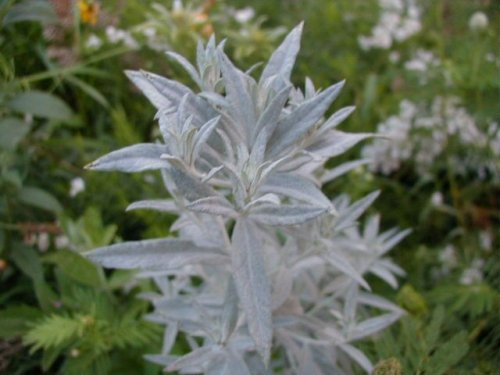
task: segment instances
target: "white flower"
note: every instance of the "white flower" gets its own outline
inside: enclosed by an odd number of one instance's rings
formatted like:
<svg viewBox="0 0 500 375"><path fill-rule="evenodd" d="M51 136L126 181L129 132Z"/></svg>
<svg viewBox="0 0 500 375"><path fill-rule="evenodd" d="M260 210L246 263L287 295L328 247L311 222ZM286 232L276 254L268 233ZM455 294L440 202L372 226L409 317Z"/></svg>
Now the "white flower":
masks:
<svg viewBox="0 0 500 375"><path fill-rule="evenodd" d="M56 249L64 249L69 247L70 243L70 242L67 236L63 235L59 235L55 237L55 245Z"/></svg>
<svg viewBox="0 0 500 375"><path fill-rule="evenodd" d="M485 13L478 11L473 14L469 20L469 26L471 30L476 31L484 29L488 27L489 21L487 16Z"/></svg>
<svg viewBox="0 0 500 375"><path fill-rule="evenodd" d="M241 23L245 23L249 21L255 16L255 12L253 8L249 7L247 7L240 9L235 11L235 12L234 16L237 22Z"/></svg>
<svg viewBox="0 0 500 375"><path fill-rule="evenodd" d="M439 255L439 260L446 266L450 268L451 268L455 267L458 263L456 255L455 248L451 245L447 245L441 252Z"/></svg>
<svg viewBox="0 0 500 375"><path fill-rule="evenodd" d="M367 36L359 36L358 43L363 50L368 50L374 48L387 49L391 47L394 41L402 42L421 30L420 14L420 10L415 4L413 0L379 0L379 6L381 11L379 21L372 30L371 35Z"/></svg>
<svg viewBox="0 0 500 375"><path fill-rule="evenodd" d="M81 177L77 177L77 178L72 179L70 183L70 191L69 193L70 197L74 197L85 190L85 182Z"/></svg>
<svg viewBox="0 0 500 375"><path fill-rule="evenodd" d="M433 193L431 197L431 202L433 206L439 206L443 204L443 196L441 192L437 191Z"/></svg>
<svg viewBox="0 0 500 375"><path fill-rule="evenodd" d="M102 46L103 42L102 41L97 35L93 34L91 34L86 41L85 46L89 49L98 49Z"/></svg>
<svg viewBox="0 0 500 375"><path fill-rule="evenodd" d="M421 49L418 49L413 55L411 60L407 61L404 66L407 70L414 71L425 72L431 67L440 65L439 60L435 57L433 53L429 51Z"/></svg>
<svg viewBox="0 0 500 375"><path fill-rule="evenodd" d="M37 244L38 248L41 252L45 252L49 248L50 242L49 234L45 232L42 232L38 234Z"/></svg>
<svg viewBox="0 0 500 375"><path fill-rule="evenodd" d="M147 37L148 38L153 38L156 34L156 29L153 27L145 27L142 31L143 35Z"/></svg>
<svg viewBox="0 0 500 375"><path fill-rule="evenodd" d="M140 47L136 40L132 36L132 35L124 30L115 28L114 26L108 26L105 31L109 42L115 44L123 42L127 47L134 49Z"/></svg>
<svg viewBox="0 0 500 375"><path fill-rule="evenodd" d="M400 53L396 51L392 51L389 55L389 60L391 63L395 63L399 62L400 58Z"/></svg>
<svg viewBox="0 0 500 375"><path fill-rule="evenodd" d="M479 269L473 268L469 268L465 270L464 270L459 280L460 284L465 285L470 285L478 283L482 281L483 277L482 273Z"/></svg>

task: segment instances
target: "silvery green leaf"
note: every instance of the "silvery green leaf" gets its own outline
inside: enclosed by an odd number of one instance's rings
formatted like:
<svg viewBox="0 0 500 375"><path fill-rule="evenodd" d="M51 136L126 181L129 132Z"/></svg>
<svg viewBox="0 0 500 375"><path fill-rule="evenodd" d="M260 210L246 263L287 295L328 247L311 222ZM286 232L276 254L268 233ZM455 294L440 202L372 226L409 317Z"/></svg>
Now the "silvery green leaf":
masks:
<svg viewBox="0 0 500 375"><path fill-rule="evenodd" d="M149 83L150 82L153 87L171 103L170 106L179 107L183 97L188 95L188 99L186 102L186 109L190 114L194 116L196 124L201 125L218 114L201 98L197 96L187 87L177 82L149 72L141 72Z"/></svg>
<svg viewBox="0 0 500 375"><path fill-rule="evenodd" d="M394 275L381 264L377 262L370 266L369 271L370 272L377 276L389 284L392 288L396 289L398 286L398 282Z"/></svg>
<svg viewBox="0 0 500 375"><path fill-rule="evenodd" d="M358 303L362 304L394 312L403 315L405 311L397 305L384 298L373 294L360 291L358 295Z"/></svg>
<svg viewBox="0 0 500 375"><path fill-rule="evenodd" d="M303 23L301 23L293 29L287 36L280 46L274 51L269 61L263 71L260 81L262 82L271 77L276 75L280 75L286 79L290 80L291 73L298 53L300 48L300 43L303 27Z"/></svg>
<svg viewBox="0 0 500 375"><path fill-rule="evenodd" d="M121 243L99 248L86 254L93 261L100 264L105 267L125 269L159 269L176 268L188 264L200 262L225 262L226 256L215 248L205 248L199 247L190 241L171 238L165 238Z"/></svg>
<svg viewBox="0 0 500 375"><path fill-rule="evenodd" d="M350 331L348 336L350 340L356 340L370 336L375 333L380 331L392 324L400 318L400 314L394 313L388 313L373 318L369 318L359 323Z"/></svg>
<svg viewBox="0 0 500 375"><path fill-rule="evenodd" d="M354 321L355 319L356 310L358 302L358 297L359 289L357 284L352 283L352 284L348 286L347 291L345 295L345 299L343 316L349 321Z"/></svg>
<svg viewBox="0 0 500 375"><path fill-rule="evenodd" d="M377 259L377 263L381 264L388 270L394 274L398 276L405 276L406 274L403 269L402 269L394 263L391 259L387 258Z"/></svg>
<svg viewBox="0 0 500 375"><path fill-rule="evenodd" d="M391 249L397 244L411 233L411 229L407 229L405 230L400 232L383 242L382 247L381 245L381 250L380 254L384 254Z"/></svg>
<svg viewBox="0 0 500 375"><path fill-rule="evenodd" d="M226 292L223 305L223 309L221 317L221 342L225 344L231 335L236 327L238 320L239 315L238 304L238 296L236 288L234 281L232 277L230 277L226 288Z"/></svg>
<svg viewBox="0 0 500 375"><path fill-rule="evenodd" d="M358 363L367 373L367 374L371 374L373 370L373 366L370 361L363 352L351 345L347 344L343 344L338 347Z"/></svg>
<svg viewBox="0 0 500 375"><path fill-rule="evenodd" d="M276 205L279 205L281 202L279 197L275 194L269 193L270 194L265 194L261 196L260 196L256 199L254 199L244 207L245 211L257 205L265 203Z"/></svg>
<svg viewBox="0 0 500 375"><path fill-rule="evenodd" d="M230 217L235 218L237 214L232 205L229 201L223 197L219 196L209 196L211 197L202 198L192 202L186 205L187 209L197 212L208 213L213 215L217 215Z"/></svg>
<svg viewBox="0 0 500 375"><path fill-rule="evenodd" d="M344 153L350 148L354 146L359 142L368 138L373 137L373 134L369 133L347 133L335 130L331 130L322 134L314 143L307 148L308 151L329 158L334 157Z"/></svg>
<svg viewBox="0 0 500 375"><path fill-rule="evenodd" d="M174 200L168 199L160 199L156 200L148 200L138 201L131 204L126 208L126 211L141 209L147 209L176 214L180 213L179 212L179 208Z"/></svg>
<svg viewBox="0 0 500 375"><path fill-rule="evenodd" d="M363 237L367 243L373 243L376 241L380 226L380 215L371 215L366 221L363 232Z"/></svg>
<svg viewBox="0 0 500 375"><path fill-rule="evenodd" d="M143 143L130 146L117 150L103 156L84 167L88 169L103 171L111 171L115 170L125 172L138 172L148 170L160 169L170 167L167 161L161 159L160 156L168 151L165 145L148 143Z"/></svg>
<svg viewBox="0 0 500 375"><path fill-rule="evenodd" d="M173 323L168 323L164 333L162 351L165 355L166 354L170 353L174 345L178 335L178 326L177 322L171 322Z"/></svg>
<svg viewBox="0 0 500 375"><path fill-rule="evenodd" d="M333 129L337 126L343 121L355 110L355 106L348 106L350 107L345 107L341 109L336 112L326 120L324 124L321 125L320 132L322 132Z"/></svg>
<svg viewBox="0 0 500 375"><path fill-rule="evenodd" d="M138 87L154 106L158 109L168 108L172 104L170 100L160 93L152 83L139 71L131 71L129 70L124 72L130 80Z"/></svg>
<svg viewBox="0 0 500 375"><path fill-rule="evenodd" d="M341 211L335 224L335 231L341 231L349 227L356 225L356 221L372 203L373 203L380 193L378 190L372 193L357 201L353 204L343 211Z"/></svg>
<svg viewBox="0 0 500 375"><path fill-rule="evenodd" d="M279 271L275 277L272 290L272 309L273 311L281 307L290 296L292 292L293 286L293 275L288 269L284 267L280 267Z"/></svg>
<svg viewBox="0 0 500 375"><path fill-rule="evenodd" d="M192 157L194 161L199 154L202 146L205 144L215 128L218 124L221 118L219 115L206 123L200 128L194 139L193 148L193 155Z"/></svg>
<svg viewBox="0 0 500 375"><path fill-rule="evenodd" d="M195 67L185 58L183 56L171 51L167 51L166 54L180 64L185 70L197 85L201 88L203 88L203 83L199 74Z"/></svg>
<svg viewBox="0 0 500 375"><path fill-rule="evenodd" d="M269 363L271 348L271 344L273 335L271 307L271 289L264 265L264 261L262 251L262 244L258 235L254 224L248 218L239 218L236 222L232 236L232 253L233 274L238 292L239 298L245 314L250 334L254 340L258 351L265 363Z"/></svg>
<svg viewBox="0 0 500 375"><path fill-rule="evenodd" d="M206 182L210 181L217 173L224 169L224 167L223 165L219 165L221 166L214 167L209 170L203 177L201 182L205 183Z"/></svg>
<svg viewBox="0 0 500 375"><path fill-rule="evenodd" d="M210 196L214 195L214 191L210 187L210 186L197 180L196 178L192 176L186 171L182 169L173 167L175 168L169 168L168 173L175 184L178 192L180 194L189 201L193 201Z"/></svg>
<svg viewBox="0 0 500 375"><path fill-rule="evenodd" d="M209 365L209 363L217 359L218 356L220 356L222 349L217 345L212 345L208 346L204 346L194 350L188 354L183 356L172 363L167 367L167 371L181 371L185 373L188 371L196 373L200 373L203 372L203 368Z"/></svg>
<svg viewBox="0 0 500 375"><path fill-rule="evenodd" d="M231 351L226 351L224 357L224 361L223 366L216 370L219 370L215 372L214 371L213 375L251 375L251 373L247 366L247 365L242 357Z"/></svg>
<svg viewBox="0 0 500 375"><path fill-rule="evenodd" d="M229 110L232 116L245 131L245 134L247 141L251 131L255 125L256 119L254 104L251 96L247 89L247 85L243 73L236 69L226 55L221 52L220 56L222 73L225 81L226 89L226 99L230 105Z"/></svg>
<svg viewBox="0 0 500 375"><path fill-rule="evenodd" d="M275 95L263 112L259 117L258 121L253 131L253 139L256 139L261 132L263 131L267 134L268 138L273 132L285 105L289 97L292 86L287 86ZM253 147L256 147L255 142Z"/></svg>
<svg viewBox="0 0 500 375"><path fill-rule="evenodd" d="M320 180L322 184L329 182L350 171L364 165L371 163L371 159L360 159L362 160L357 160L345 163L342 164L332 169L328 170L322 175Z"/></svg>
<svg viewBox="0 0 500 375"><path fill-rule="evenodd" d="M300 224L324 214L327 210L325 208L307 205L300 205L296 204L292 205L285 205L277 206L273 204L262 204L255 207L250 210L249 217L260 223L268 225L291 225Z"/></svg>
<svg viewBox="0 0 500 375"><path fill-rule="evenodd" d="M366 281L362 278L361 274L355 269L348 257L341 253L338 249L333 248L328 250L322 255L334 268L348 276L362 286L368 290L371 290L369 286Z"/></svg>
<svg viewBox="0 0 500 375"><path fill-rule="evenodd" d="M210 92L207 91L200 93L199 96L206 99L209 103L211 103L213 107L217 107L217 105L220 109L227 110L229 106L229 104L225 97L215 92Z"/></svg>
<svg viewBox="0 0 500 375"><path fill-rule="evenodd" d="M274 157L278 155L288 147L301 139L322 117L326 111L338 95L345 82L340 82L328 88L328 89L314 97L302 103L299 107L282 119L279 122L275 130L270 139L270 143L268 149L268 153L270 157Z"/></svg>
<svg viewBox="0 0 500 375"><path fill-rule="evenodd" d="M260 191L266 193L272 193L279 194L308 203L315 206L326 208L330 207L331 203L316 185L311 181L303 177L286 173L276 173L275 175L269 176L259 190Z"/></svg>

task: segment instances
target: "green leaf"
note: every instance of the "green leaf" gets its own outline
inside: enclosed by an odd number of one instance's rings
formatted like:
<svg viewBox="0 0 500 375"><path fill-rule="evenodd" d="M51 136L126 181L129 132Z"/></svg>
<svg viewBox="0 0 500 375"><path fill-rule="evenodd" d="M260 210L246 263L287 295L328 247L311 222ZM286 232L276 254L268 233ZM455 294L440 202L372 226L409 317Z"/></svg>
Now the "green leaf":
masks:
<svg viewBox="0 0 500 375"><path fill-rule="evenodd" d="M26 0L11 7L3 20L3 24L4 26L15 23L25 21L36 21L45 24L54 23L58 21L57 16L50 2L37 0Z"/></svg>
<svg viewBox="0 0 500 375"><path fill-rule="evenodd" d="M109 104L107 100L103 94L98 90L85 82L74 76L68 75L65 79L73 84L82 90L86 94L100 104L105 108L109 108Z"/></svg>
<svg viewBox="0 0 500 375"><path fill-rule="evenodd" d="M14 150L19 142L26 136L30 129L30 125L19 119L14 117L11 117L0 120L0 148L7 150Z"/></svg>
<svg viewBox="0 0 500 375"><path fill-rule="evenodd" d="M33 248L17 243L15 243L10 254L13 261L18 268L26 275L35 281L43 280L43 270L41 262L39 256Z"/></svg>
<svg viewBox="0 0 500 375"><path fill-rule="evenodd" d="M59 98L51 94L40 91L29 91L19 94L8 103L8 106L12 109L19 112L29 114L40 117L57 120L69 120L73 115L71 108L63 101Z"/></svg>
<svg viewBox="0 0 500 375"><path fill-rule="evenodd" d="M467 333L463 331L455 335L447 342L441 345L440 345L427 364L424 373L429 374L440 375L444 373L462 359L468 351L469 347L467 341Z"/></svg>
<svg viewBox="0 0 500 375"><path fill-rule="evenodd" d="M42 317L42 312L35 308L24 305L19 305L15 306L10 306L3 310L0 310L0 338L7 340L23 335L27 332L30 323Z"/></svg>
<svg viewBox="0 0 500 375"><path fill-rule="evenodd" d="M73 339L82 335L85 325L89 318L78 316L74 317L70 317L58 315L52 315L47 317L42 321L35 325L32 329L28 331L24 338L25 343L32 346L32 351L42 348L44 349L53 348L53 349L62 347L68 344Z"/></svg>
<svg viewBox="0 0 500 375"><path fill-rule="evenodd" d="M428 347L432 349L436 345L444 318L445 316L445 312L443 306L439 306L434 310L431 321L425 330L425 340Z"/></svg>
<svg viewBox="0 0 500 375"><path fill-rule="evenodd" d="M95 265L77 253L69 250L61 250L44 257L44 261L56 264L66 276L76 281L89 286L96 287L101 286L101 281L98 269Z"/></svg>
<svg viewBox="0 0 500 375"><path fill-rule="evenodd" d="M18 197L20 201L26 204L39 208L57 213L62 211L63 209L61 205L55 197L46 191L36 187L24 186L20 191Z"/></svg>

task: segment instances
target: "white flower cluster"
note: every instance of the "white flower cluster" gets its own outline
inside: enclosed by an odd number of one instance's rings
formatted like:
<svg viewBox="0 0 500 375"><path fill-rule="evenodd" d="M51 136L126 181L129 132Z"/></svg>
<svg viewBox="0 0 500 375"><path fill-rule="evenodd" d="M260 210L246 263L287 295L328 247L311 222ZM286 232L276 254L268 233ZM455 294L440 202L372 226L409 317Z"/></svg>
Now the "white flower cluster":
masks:
<svg viewBox="0 0 500 375"><path fill-rule="evenodd" d="M416 165L417 172L422 175L426 175L434 162L443 152L452 138L457 139L459 144L480 148L493 147L491 139L479 130L474 120L460 104L458 99L454 97L436 97L431 105L430 113L426 113L420 106L408 100L403 100L400 104L400 111L398 115L391 116L384 122L378 125L377 131L391 140L379 139L363 148L363 156L373 159L372 169L385 174L389 174L400 168L402 162L413 159ZM500 155L497 151L496 156Z"/></svg>
<svg viewBox="0 0 500 375"><path fill-rule="evenodd" d="M480 11L478 11L473 14L469 20L469 28L473 31L477 31L482 30L488 27L489 22L488 18L486 14Z"/></svg>
<svg viewBox="0 0 500 375"><path fill-rule="evenodd" d="M381 14L378 22L372 30L371 36L359 36L358 43L363 50L369 50L374 48L389 49L392 45L394 41L401 42L409 38L421 30L420 14L420 10L413 0L379 0L379 5Z"/></svg>
<svg viewBox="0 0 500 375"><path fill-rule="evenodd" d="M138 42L134 39L130 33L124 30L117 28L113 26L107 26L105 32L106 32L106 36L109 42L113 44L123 43L127 47L135 49L139 47Z"/></svg>
<svg viewBox="0 0 500 375"><path fill-rule="evenodd" d="M413 54L412 59L405 62L404 66L406 70L421 72L425 72L429 69L440 65L440 60L430 51L419 49Z"/></svg>
<svg viewBox="0 0 500 375"><path fill-rule="evenodd" d="M476 258L472 263L469 268L465 269L462 274L459 280L460 284L468 286L469 285L480 283L483 279L483 274L482 269L484 265L484 260L480 258Z"/></svg>

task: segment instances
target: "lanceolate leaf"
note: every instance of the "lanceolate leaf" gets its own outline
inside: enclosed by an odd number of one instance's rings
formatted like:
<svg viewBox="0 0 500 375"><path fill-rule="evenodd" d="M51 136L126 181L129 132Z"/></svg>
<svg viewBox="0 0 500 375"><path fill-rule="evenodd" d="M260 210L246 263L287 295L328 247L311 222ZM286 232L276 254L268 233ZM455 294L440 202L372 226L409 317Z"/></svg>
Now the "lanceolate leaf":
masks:
<svg viewBox="0 0 500 375"><path fill-rule="evenodd" d="M321 183L326 183L333 180L346 173L363 165L369 164L372 161L368 159L363 159L361 160L357 160L345 163L342 164L332 169L326 171L321 177Z"/></svg>
<svg viewBox="0 0 500 375"><path fill-rule="evenodd" d="M325 208L306 205L283 205L265 204L265 203L255 207L250 210L250 217L255 220L263 224L272 225L289 225L300 224L324 214L328 210Z"/></svg>
<svg viewBox="0 0 500 375"><path fill-rule="evenodd" d="M289 80L298 53L300 48L300 41L303 27L303 23L301 23L291 31L279 47L274 52L264 69L260 80L262 82L275 75L280 75L285 79Z"/></svg>
<svg viewBox="0 0 500 375"><path fill-rule="evenodd" d="M355 110L355 106L350 106L341 109L336 112L322 125L320 130L321 132L333 129L334 128L338 125L345 119Z"/></svg>
<svg viewBox="0 0 500 375"><path fill-rule="evenodd" d="M201 88L203 87L203 84L200 76L195 68L187 59L180 55L174 52L169 51L165 53L180 64L190 76L197 85Z"/></svg>
<svg viewBox="0 0 500 375"><path fill-rule="evenodd" d="M339 271L345 274L365 288L370 290L370 287L360 274L354 267L351 263L349 259L337 249L335 249L334 244L331 244L331 248L326 250L324 254L325 259Z"/></svg>
<svg viewBox="0 0 500 375"><path fill-rule="evenodd" d="M174 200L144 200L142 201L138 201L133 203L128 206L126 210L128 211L140 209L149 209L163 212L174 213L179 213L179 209Z"/></svg>
<svg viewBox="0 0 500 375"><path fill-rule="evenodd" d="M333 130L322 134L318 140L307 149L309 151L316 154L329 158L337 156L343 153L361 141L374 136L370 133L349 133Z"/></svg>
<svg viewBox="0 0 500 375"><path fill-rule="evenodd" d="M100 158L85 167L88 169L103 171L108 171L137 172L165 168L169 167L168 161L161 159L161 155L168 152L166 145L147 143L130 146L114 151Z"/></svg>
<svg viewBox="0 0 500 375"><path fill-rule="evenodd" d="M249 92L246 87L246 83L241 72L237 70L227 57L222 51L220 55L222 72L225 82L226 92L227 90L226 99L230 105L229 111L238 124L245 129L245 134L248 140L256 121L254 104Z"/></svg>
<svg viewBox="0 0 500 375"><path fill-rule="evenodd" d="M340 231L356 224L356 221L371 204L373 203L380 193L378 190L357 201L345 210L341 212L339 217L334 228L338 231Z"/></svg>
<svg viewBox="0 0 500 375"><path fill-rule="evenodd" d="M187 208L193 211L213 214L214 215L218 215L231 217L235 218L237 214L230 202L224 198L219 196L212 196L210 197L202 198L186 205L186 209Z"/></svg>
<svg viewBox="0 0 500 375"><path fill-rule="evenodd" d="M87 255L91 260L100 264L106 267L125 269L166 269L177 268L187 264L203 262L225 262L226 256L215 248L205 248L199 247L190 241L171 238L138 241L133 241L111 245L91 251Z"/></svg>
<svg viewBox="0 0 500 375"><path fill-rule="evenodd" d="M278 155L288 147L302 138L322 117L331 104L339 94L345 82L340 82L314 97L306 101L295 110L281 120L280 121L275 131L271 137L268 152L269 156L273 157Z"/></svg>
<svg viewBox="0 0 500 375"><path fill-rule="evenodd" d="M256 231L255 225L247 218L241 218L236 221L232 236L232 252L233 274L241 303L243 308L250 333L255 342L257 350L266 364L270 360L271 343L273 334L272 325L271 302L271 287L266 273L260 239Z"/></svg>
<svg viewBox="0 0 500 375"><path fill-rule="evenodd" d="M308 203L318 207L328 208L332 205L329 200L313 182L303 177L286 173L277 173L267 178L260 191L264 193L273 193L282 195Z"/></svg>

